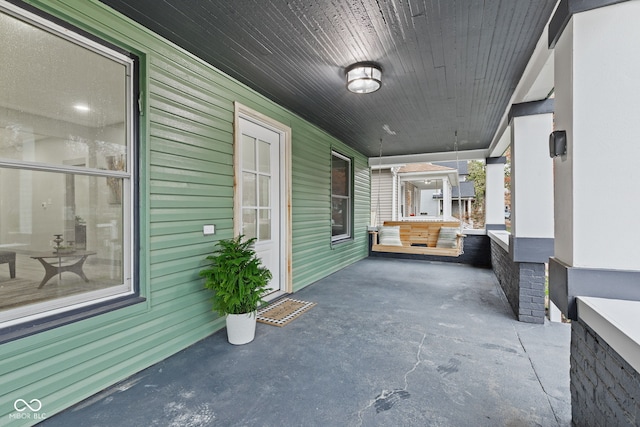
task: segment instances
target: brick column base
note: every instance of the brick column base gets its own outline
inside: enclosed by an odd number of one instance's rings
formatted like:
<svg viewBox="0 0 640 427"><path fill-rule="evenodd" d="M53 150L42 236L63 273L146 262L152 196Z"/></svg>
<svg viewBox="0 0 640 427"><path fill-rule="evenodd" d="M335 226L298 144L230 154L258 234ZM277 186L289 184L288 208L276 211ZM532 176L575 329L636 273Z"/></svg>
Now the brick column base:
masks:
<svg viewBox="0 0 640 427"><path fill-rule="evenodd" d="M609 426L640 425L640 374L632 367L595 332L581 320L572 321L570 368L570 382L573 425L578 426Z"/></svg>
<svg viewBox="0 0 640 427"><path fill-rule="evenodd" d="M501 287L506 295L507 299L519 321L530 323L544 323L545 315L545 264L541 263L517 262L512 261L508 252L495 242L491 240L491 250L492 266Z"/></svg>

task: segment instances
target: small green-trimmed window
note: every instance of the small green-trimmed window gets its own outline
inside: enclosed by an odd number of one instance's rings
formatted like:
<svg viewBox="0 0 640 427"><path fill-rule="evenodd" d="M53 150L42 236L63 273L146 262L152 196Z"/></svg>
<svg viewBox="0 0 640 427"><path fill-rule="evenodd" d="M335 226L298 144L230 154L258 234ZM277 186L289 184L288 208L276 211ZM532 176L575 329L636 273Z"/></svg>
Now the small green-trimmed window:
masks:
<svg viewBox="0 0 640 427"><path fill-rule="evenodd" d="M351 239L352 235L352 186L351 159L337 152L332 151L331 186L331 212L332 242L336 242Z"/></svg>
<svg viewBox="0 0 640 427"><path fill-rule="evenodd" d="M53 317L58 318L116 300L135 295L134 274L135 197L136 193L134 135L135 124L134 79L135 59L123 52L54 23L44 16L33 14L0 0L0 158L0 329Z"/></svg>

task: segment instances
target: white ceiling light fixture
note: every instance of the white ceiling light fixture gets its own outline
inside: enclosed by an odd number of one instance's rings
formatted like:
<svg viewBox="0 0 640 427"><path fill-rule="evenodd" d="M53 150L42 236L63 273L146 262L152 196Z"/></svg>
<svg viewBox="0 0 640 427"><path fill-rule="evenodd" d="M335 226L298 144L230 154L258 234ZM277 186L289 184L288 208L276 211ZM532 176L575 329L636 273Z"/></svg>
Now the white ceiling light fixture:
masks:
<svg viewBox="0 0 640 427"><path fill-rule="evenodd" d="M348 90L354 93L371 93L377 91L381 86L381 79L382 73L380 68L378 65L370 63L357 63L347 68L346 73Z"/></svg>

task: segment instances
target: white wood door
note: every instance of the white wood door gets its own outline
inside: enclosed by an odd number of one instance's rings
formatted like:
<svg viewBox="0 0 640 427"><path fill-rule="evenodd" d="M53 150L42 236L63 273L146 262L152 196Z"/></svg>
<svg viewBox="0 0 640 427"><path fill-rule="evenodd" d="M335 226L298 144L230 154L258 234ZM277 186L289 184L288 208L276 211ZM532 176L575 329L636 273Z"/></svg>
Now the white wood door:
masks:
<svg viewBox="0 0 640 427"><path fill-rule="evenodd" d="M247 239L256 237L255 249L262 262L271 272L273 277L270 283L270 293L280 291L283 287L283 281L281 277L282 252L281 247L281 187L280 183L281 143L281 134L251 120L241 117L239 123L240 139L237 153L240 157L238 164L240 169L238 176L238 195L240 202L241 232Z"/></svg>

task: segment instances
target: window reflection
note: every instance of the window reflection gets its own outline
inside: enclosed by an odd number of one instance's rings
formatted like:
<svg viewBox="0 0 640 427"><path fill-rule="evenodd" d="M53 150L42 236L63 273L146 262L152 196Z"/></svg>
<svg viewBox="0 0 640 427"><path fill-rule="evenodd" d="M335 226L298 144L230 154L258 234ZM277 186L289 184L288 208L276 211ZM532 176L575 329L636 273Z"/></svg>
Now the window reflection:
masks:
<svg viewBox="0 0 640 427"><path fill-rule="evenodd" d="M131 60L117 53L86 44L80 36L74 35L74 41L0 11L0 98L0 323L100 298L131 292L131 181L129 131L132 125Z"/></svg>

